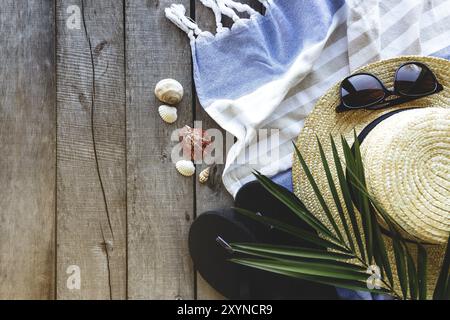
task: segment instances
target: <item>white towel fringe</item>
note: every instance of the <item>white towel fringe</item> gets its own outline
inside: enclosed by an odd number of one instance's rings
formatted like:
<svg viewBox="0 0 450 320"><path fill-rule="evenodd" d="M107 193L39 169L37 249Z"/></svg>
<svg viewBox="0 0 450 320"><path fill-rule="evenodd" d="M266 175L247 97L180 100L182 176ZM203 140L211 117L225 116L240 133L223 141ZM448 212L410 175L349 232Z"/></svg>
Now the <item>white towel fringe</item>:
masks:
<svg viewBox="0 0 450 320"><path fill-rule="evenodd" d="M238 21L240 18L235 12L232 8L228 7L225 3L226 0L215 0L219 8L223 15L230 17L234 22Z"/></svg>
<svg viewBox="0 0 450 320"><path fill-rule="evenodd" d="M191 40L195 40L195 37L202 33L198 26L191 18L186 16L186 9L183 5L179 4L172 4L171 6L165 9L165 13L166 17L186 33Z"/></svg>
<svg viewBox="0 0 450 320"><path fill-rule="evenodd" d="M217 0L200 0L202 4L211 9L213 12L215 16L216 24L216 29L217 33L223 32L226 29L223 27L222 20L222 13L216 1Z"/></svg>
<svg viewBox="0 0 450 320"><path fill-rule="evenodd" d="M222 21L222 15L229 17L237 24L244 24L240 20L240 18L236 12L243 13L247 13L251 18L260 14L260 13L255 10L248 5L232 0L200 0L202 4L211 9L215 15L216 23L216 30L218 34L228 29L223 26ZM203 33L208 36L212 35L208 32L202 32L199 28L196 22L186 15L186 8L180 4L172 4L171 6L165 9L165 16L187 34L191 41L195 41L197 36ZM257 0L261 2L267 9L268 5L268 0Z"/></svg>
<svg viewBox="0 0 450 320"><path fill-rule="evenodd" d="M258 15L259 13L248 5L246 4L242 4L242 3L231 0L222 0L226 6L235 10L242 13L246 12L247 13L251 16Z"/></svg>

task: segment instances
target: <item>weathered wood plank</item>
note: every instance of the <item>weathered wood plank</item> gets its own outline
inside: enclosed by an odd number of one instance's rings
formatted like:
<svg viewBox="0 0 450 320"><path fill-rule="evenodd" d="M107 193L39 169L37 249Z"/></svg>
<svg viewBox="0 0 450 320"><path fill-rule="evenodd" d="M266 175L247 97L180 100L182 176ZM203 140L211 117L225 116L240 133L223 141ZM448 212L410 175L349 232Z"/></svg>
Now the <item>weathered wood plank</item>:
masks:
<svg viewBox="0 0 450 320"><path fill-rule="evenodd" d="M91 0L56 0L57 26L57 159L57 299L126 299L126 189L125 96L123 6L122 1L112 0L95 1ZM66 284L69 276L66 272L70 265L79 266L81 273L81 289L69 289ZM81 17L80 28L69 29L66 24L70 15L77 19L77 6L67 12L71 5L79 6Z"/></svg>
<svg viewBox="0 0 450 320"><path fill-rule="evenodd" d="M1 2L0 15L0 147L2 153L0 157L0 299L54 299L55 217L55 164L56 160L55 145L55 85L54 28L54 9L51 1L18 1L9 0Z"/></svg>
<svg viewBox="0 0 450 320"><path fill-rule="evenodd" d="M200 184L197 178L196 187L196 217L204 212L211 210L229 207L233 204L233 199L226 190L223 185L221 177L223 165L219 165L211 168L210 177L207 184ZM195 18L202 30L210 31L214 34L216 30L215 18L211 10L202 5L200 2L196 2L195 14ZM197 299L202 300L214 300L223 299L223 296L218 293L197 273ZM220 129L218 125L214 122L204 110L196 98L196 120L201 121L203 129L217 128L224 134L224 130ZM199 168L199 172L208 166L206 163Z"/></svg>
<svg viewBox="0 0 450 320"><path fill-rule="evenodd" d="M165 18L163 9L171 4L172 0L127 0L126 5L127 98L127 121L128 222L128 290L130 299L192 299L194 295L194 274L187 248L187 235L190 222L193 218L193 178L185 178L178 174L171 160L171 148L170 138L173 130L186 124L192 125L191 64L190 51L187 37ZM165 124L159 117L157 109L160 104L154 96L153 91L156 84L161 78L174 78L181 82L185 90L185 95L178 108L178 121L172 125ZM176 1L182 3L189 9L189 1Z"/></svg>
<svg viewBox="0 0 450 320"><path fill-rule="evenodd" d="M223 186L221 175L223 170L223 164L212 168L210 179L206 185L199 184L197 180L196 193L196 214L197 216L206 211L233 206L233 200L231 196ZM195 1L195 19L202 30L211 31L214 35L216 31L216 25L214 16L211 10L202 5L199 1ZM198 273L197 280L197 299L204 300L208 300L223 299L223 297L207 284L203 278ZM225 131L221 129L208 115L197 100L196 103L196 117L197 121L201 121L203 129L217 128L221 131L225 138ZM248 4L257 11L262 12L263 6L256 0L241 1ZM231 22L230 19L224 18L224 26L229 26ZM224 152L224 157L226 153L226 146L224 146ZM208 167L203 165L202 168Z"/></svg>

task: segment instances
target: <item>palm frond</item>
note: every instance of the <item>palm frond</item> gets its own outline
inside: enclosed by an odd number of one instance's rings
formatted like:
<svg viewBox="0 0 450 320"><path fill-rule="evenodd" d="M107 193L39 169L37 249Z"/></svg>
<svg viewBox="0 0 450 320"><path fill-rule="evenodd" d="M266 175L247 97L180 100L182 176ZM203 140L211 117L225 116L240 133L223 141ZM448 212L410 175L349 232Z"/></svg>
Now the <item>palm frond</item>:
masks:
<svg viewBox="0 0 450 320"><path fill-rule="evenodd" d="M373 214L373 224L372 222L374 241L374 256L376 264L380 267L382 276L386 276L390 284L392 287L394 283L392 270L386 248L385 242L384 240L375 216Z"/></svg>
<svg viewBox="0 0 450 320"><path fill-rule="evenodd" d="M447 246L441 271L439 276L437 282L433 296L433 299L440 300L449 300L450 298L449 294L450 290L450 286L449 282L450 280L449 276L450 256L450 236L447 241Z"/></svg>
<svg viewBox="0 0 450 320"><path fill-rule="evenodd" d="M402 244L397 240L399 239L393 239L393 243L394 253L397 269L397 273L403 298L406 299L408 291L408 279L406 271L406 266L405 255L404 250Z"/></svg>
<svg viewBox="0 0 450 320"><path fill-rule="evenodd" d="M390 293L385 289L368 289L366 282L350 280L335 279L331 278L323 277L315 275L308 275L300 273L295 272L291 272L265 266L260 264L256 265L240 259L231 259L231 261L239 264L244 265L258 269L290 277L314 282L322 284L334 286L351 290L364 291L371 292L379 294L383 294Z"/></svg>
<svg viewBox="0 0 450 320"><path fill-rule="evenodd" d="M318 246L327 249L327 248L339 251L345 253L350 253L345 247L320 237L313 233L297 228L285 223L276 220L268 217L262 216L247 210L239 208L234 208L237 212L249 218L269 226L271 226L278 230L291 235L307 242Z"/></svg>
<svg viewBox="0 0 450 320"><path fill-rule="evenodd" d="M347 174L347 181L353 200L360 214L365 238L365 253L368 263L370 263L373 257L372 238L372 233L370 219L371 221L367 198L360 193L356 191L354 187L353 182L354 177L348 173L351 167L354 170L356 178L360 180L362 185L365 186L361 180L364 179L364 173L362 167L362 161L361 163L357 160L361 158L359 151L359 144L357 143L358 139L356 139L354 146L356 151L352 151L352 150L343 136L341 136L341 139L344 151L344 155L347 166L346 170ZM354 152L357 152L359 156L355 158ZM349 163L353 164L350 166L347 164Z"/></svg>
<svg viewBox="0 0 450 320"><path fill-rule="evenodd" d="M316 137L319 148L319 152L321 157L322 163L327 179L330 191L333 197L334 203L336 207L340 217L349 245L351 250L354 251L355 247L345 215L342 204L337 191L330 169L329 165L327 160L320 140Z"/></svg>
<svg viewBox="0 0 450 320"><path fill-rule="evenodd" d="M332 226L334 232L338 235L339 240L343 241L342 235L331 213L319 188L312 175L310 170L305 161L303 157L295 144L294 145L295 151L302 167L307 177L310 184L313 189L318 200L324 212Z"/></svg>
<svg viewBox="0 0 450 320"><path fill-rule="evenodd" d="M268 191L285 205L300 218L310 226L318 232L322 233L327 236L331 239L337 241L338 240L333 233L329 231L325 225L317 219L314 215L310 214L302 202L290 192L286 189L280 186L258 172L255 172L254 175L259 181L266 189Z"/></svg>
<svg viewBox="0 0 450 320"><path fill-rule="evenodd" d="M343 170L337 148L334 139L330 135L333 156L340 187L344 199L345 207L348 213L351 224L352 231L357 243L359 251L362 256L363 261L364 259L364 247L360 233L355 211L346 177Z"/></svg>
<svg viewBox="0 0 450 320"><path fill-rule="evenodd" d="M293 261L269 259L238 258L240 259L232 259L232 261L242 264L269 268L282 271L292 272L300 274L330 278L330 282L334 279L345 280L366 281L368 277L367 273L355 270L355 266L351 265L347 267L333 264L301 262Z"/></svg>
<svg viewBox="0 0 450 320"><path fill-rule="evenodd" d="M338 183L333 180L332 171L320 140L318 146L323 168L338 216L339 224L335 218L307 164L297 147L295 149L298 160L331 227L325 225L292 193L256 171L255 176L264 188L285 205L299 218L313 228L317 233L309 232L271 218L262 216L243 209L235 209L240 213L247 217L315 245L317 249L267 244L238 243L232 245L233 251L245 256L230 260L239 264L287 276L348 289L390 294L398 298L427 299L427 255L422 243L417 240L405 239L402 235L405 230L395 222L376 200L370 194L366 185L364 169L359 142L355 134L355 142L352 148L343 136L341 138L346 167L344 171L335 141L330 137L333 157ZM447 249L442 268L433 297L437 299L448 299L450 292L449 277L450 247L447 243ZM394 289L394 277L390 260L388 256L382 228L378 220L383 220L387 226L393 246L397 275L400 285L400 293ZM382 273L382 289L368 289L366 281L369 276L365 271L371 263L376 263ZM407 245L417 245L417 262L416 264ZM362 228L360 228L356 215L360 215ZM338 225L342 225L345 237L341 231Z"/></svg>
<svg viewBox="0 0 450 320"><path fill-rule="evenodd" d="M408 276L408 281L410 298L413 300L417 300L418 298L418 287L419 285L417 275L418 277L416 266L407 246L405 246L406 257Z"/></svg>
<svg viewBox="0 0 450 320"><path fill-rule="evenodd" d="M410 257L405 239L403 238L398 226L389 216L387 213L369 193L366 187L352 169L348 168L348 174L352 176L352 184L359 192L367 197L387 224L390 231L393 236L391 237L394 251L394 255L397 268L397 274L399 281L403 299L408 298L408 287L409 289L410 296L413 300L417 295L418 280L416 278L417 274L412 257ZM389 262L388 260L382 265L384 270L388 270L389 266Z"/></svg>
<svg viewBox="0 0 450 320"><path fill-rule="evenodd" d="M354 259L355 257L349 254L332 252L330 251L314 249L297 247L265 244L255 244L237 243L232 245L233 250L243 253L250 254L255 253L265 253L282 256L305 258L318 259L337 261L338 260L345 260Z"/></svg>
<svg viewBox="0 0 450 320"><path fill-rule="evenodd" d="M418 279L419 291L419 299L424 301L427 297L427 253L425 249L421 244L417 244L417 250L418 254L417 261L418 259L417 266Z"/></svg>
<svg viewBox="0 0 450 320"><path fill-rule="evenodd" d="M363 224L369 262L371 263L373 258L373 240L372 219L370 209L369 198L362 193L357 192L356 194L360 204L360 210ZM363 164L361 155L360 150L360 146L358 136L357 138L356 133L354 130L354 158L355 168L357 175L361 182L364 187L366 187L366 182Z"/></svg>

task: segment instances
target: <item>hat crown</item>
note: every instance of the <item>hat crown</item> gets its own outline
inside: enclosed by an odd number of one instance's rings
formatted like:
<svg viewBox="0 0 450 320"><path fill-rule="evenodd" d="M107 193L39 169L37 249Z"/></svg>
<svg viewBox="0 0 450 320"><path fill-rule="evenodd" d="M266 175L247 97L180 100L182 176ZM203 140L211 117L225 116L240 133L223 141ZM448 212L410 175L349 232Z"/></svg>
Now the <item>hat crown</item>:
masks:
<svg viewBox="0 0 450 320"><path fill-rule="evenodd" d="M450 229L450 109L434 107L407 110L397 113L382 121L372 129L362 143L361 148L368 188L370 193L402 228L415 238L424 241L434 243L446 243Z"/></svg>

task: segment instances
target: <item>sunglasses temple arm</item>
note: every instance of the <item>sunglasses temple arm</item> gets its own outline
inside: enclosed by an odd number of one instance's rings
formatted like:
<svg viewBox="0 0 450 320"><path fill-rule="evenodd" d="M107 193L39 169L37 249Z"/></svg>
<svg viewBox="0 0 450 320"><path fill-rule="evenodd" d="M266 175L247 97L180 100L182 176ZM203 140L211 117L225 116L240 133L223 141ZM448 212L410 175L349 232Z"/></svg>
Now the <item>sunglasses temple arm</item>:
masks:
<svg viewBox="0 0 450 320"><path fill-rule="evenodd" d="M388 101L383 102L366 108L366 109L373 110L383 109L386 108L401 104L405 102L407 102L415 99L417 98L402 97L401 97Z"/></svg>

